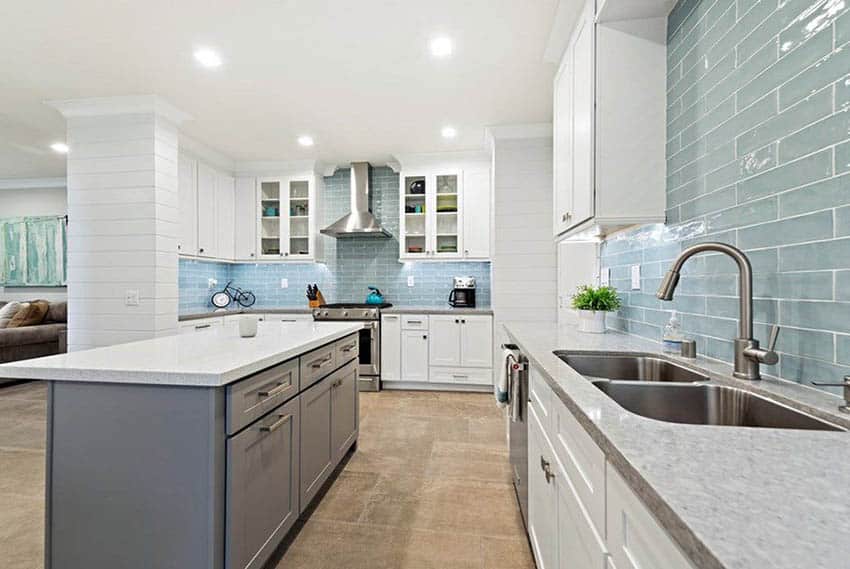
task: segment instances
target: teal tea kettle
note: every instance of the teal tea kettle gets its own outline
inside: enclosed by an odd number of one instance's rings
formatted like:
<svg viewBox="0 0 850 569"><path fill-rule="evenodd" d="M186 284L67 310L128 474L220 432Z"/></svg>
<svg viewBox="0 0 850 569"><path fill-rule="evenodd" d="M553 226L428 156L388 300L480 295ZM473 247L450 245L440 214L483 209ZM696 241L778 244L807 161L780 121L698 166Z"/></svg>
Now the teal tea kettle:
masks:
<svg viewBox="0 0 850 569"><path fill-rule="evenodd" d="M376 305L383 304L385 301L383 296L378 288L373 286L367 287L370 291L366 299L366 304Z"/></svg>

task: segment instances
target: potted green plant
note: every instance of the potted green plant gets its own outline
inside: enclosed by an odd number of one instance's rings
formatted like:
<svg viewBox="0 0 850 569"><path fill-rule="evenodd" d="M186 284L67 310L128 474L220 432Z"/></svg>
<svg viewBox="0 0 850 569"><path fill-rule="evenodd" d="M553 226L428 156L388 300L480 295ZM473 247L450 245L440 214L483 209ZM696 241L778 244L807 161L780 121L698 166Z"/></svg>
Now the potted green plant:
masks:
<svg viewBox="0 0 850 569"><path fill-rule="evenodd" d="M578 288L576 293L572 297L572 307L578 311L579 321L579 331L593 333L602 333L606 332L605 320L607 312L618 310L621 306L621 301L616 290L612 287L606 286L594 287L590 285L583 285Z"/></svg>

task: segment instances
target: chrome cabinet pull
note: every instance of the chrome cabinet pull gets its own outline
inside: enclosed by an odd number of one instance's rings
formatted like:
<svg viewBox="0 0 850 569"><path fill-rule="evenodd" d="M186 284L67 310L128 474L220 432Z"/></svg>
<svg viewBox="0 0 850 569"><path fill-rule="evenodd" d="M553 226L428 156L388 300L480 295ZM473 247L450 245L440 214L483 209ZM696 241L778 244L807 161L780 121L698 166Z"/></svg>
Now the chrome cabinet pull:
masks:
<svg viewBox="0 0 850 569"><path fill-rule="evenodd" d="M206 324L202 325L197 325L196 324L195 329L198 330L209 328L213 325L210 324Z"/></svg>
<svg viewBox="0 0 850 569"><path fill-rule="evenodd" d="M278 382L276 387L270 390L266 391L258 391L258 396L263 398L267 398L276 396L285 391L291 384L286 383Z"/></svg>
<svg viewBox="0 0 850 569"><path fill-rule="evenodd" d="M545 460L545 458L541 455L540 459L541 463L541 468L543 471L548 485L552 480L556 476L551 470L551 466L550 462Z"/></svg>
<svg viewBox="0 0 850 569"><path fill-rule="evenodd" d="M351 352L356 346L356 342L355 344L351 344L347 346L341 348L341 351L345 353Z"/></svg>
<svg viewBox="0 0 850 569"><path fill-rule="evenodd" d="M262 432L270 433L275 431L285 424L293 417L290 413L286 415L278 415L279 419L274 423L268 426L260 426L259 429Z"/></svg>
<svg viewBox="0 0 850 569"><path fill-rule="evenodd" d="M318 369L322 368L326 364L331 362L333 358L332 354L322 360L317 362L312 363L311 366L314 369Z"/></svg>

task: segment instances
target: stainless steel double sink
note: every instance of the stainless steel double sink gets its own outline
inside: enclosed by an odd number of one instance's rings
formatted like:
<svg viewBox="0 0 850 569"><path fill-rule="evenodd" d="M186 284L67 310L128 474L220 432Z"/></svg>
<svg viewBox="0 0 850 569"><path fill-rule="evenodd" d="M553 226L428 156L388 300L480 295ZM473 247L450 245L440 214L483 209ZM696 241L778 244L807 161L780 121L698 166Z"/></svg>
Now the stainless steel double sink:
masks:
<svg viewBox="0 0 850 569"><path fill-rule="evenodd" d="M749 391L728 386L711 384L707 375L659 355L646 354L555 351L555 355L580 374L585 376L600 390L626 410L639 415L665 422L710 425L836 431L845 431L841 427Z"/></svg>

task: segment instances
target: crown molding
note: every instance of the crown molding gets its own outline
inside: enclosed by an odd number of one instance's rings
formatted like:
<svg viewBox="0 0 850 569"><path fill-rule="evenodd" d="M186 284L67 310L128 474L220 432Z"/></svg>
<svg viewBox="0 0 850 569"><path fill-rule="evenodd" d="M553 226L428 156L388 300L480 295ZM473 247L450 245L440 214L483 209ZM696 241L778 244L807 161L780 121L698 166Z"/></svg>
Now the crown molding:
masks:
<svg viewBox="0 0 850 569"><path fill-rule="evenodd" d="M165 118L177 125L192 119L191 115L182 111L157 95L132 95L128 96L106 97L45 101L45 103L60 112L66 119L71 118L139 114L154 114Z"/></svg>
<svg viewBox="0 0 850 569"><path fill-rule="evenodd" d="M485 137L489 145L498 140L527 139L547 138L551 139L553 135L553 128L551 123L532 123L530 124L504 125L493 126L485 128Z"/></svg>

